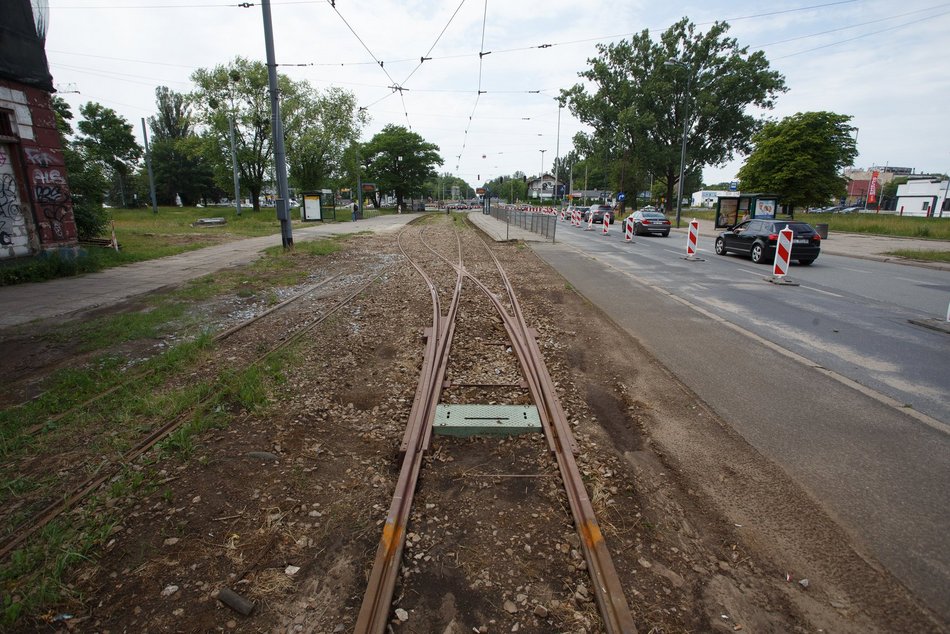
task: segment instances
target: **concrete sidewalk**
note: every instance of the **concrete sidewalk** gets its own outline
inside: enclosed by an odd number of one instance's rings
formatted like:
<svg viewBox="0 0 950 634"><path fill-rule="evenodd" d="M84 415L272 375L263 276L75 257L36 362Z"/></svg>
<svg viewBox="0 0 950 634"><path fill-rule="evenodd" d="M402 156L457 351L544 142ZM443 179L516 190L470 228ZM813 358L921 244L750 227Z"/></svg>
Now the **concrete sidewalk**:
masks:
<svg viewBox="0 0 950 634"><path fill-rule="evenodd" d="M950 241L893 237L839 232L830 232L828 238L822 241L822 252L834 255L890 262L927 268L950 271L950 264L937 262L914 261L887 255L888 252L899 250L929 250L950 251ZM505 223L481 212L469 212L469 219L498 242L511 238L528 242L552 242L547 238L515 227L507 228ZM700 237L716 236L722 229L715 229L713 221L698 219ZM687 234L690 217L684 216L681 220L681 227L671 229L675 233ZM570 229L570 222L559 222L555 237L555 242L560 231ZM611 232L622 231L617 223L611 226Z"/></svg>
<svg viewBox="0 0 950 634"><path fill-rule="evenodd" d="M264 249L282 244L280 234L239 240L163 258L131 264L81 276L62 278L46 282L0 287L0 327L14 326L39 319L66 318L71 314L113 304L171 285L177 285L215 271L248 263L259 258ZM422 214L401 214L380 216L351 223L320 224L294 228L293 235L295 243L337 235L365 231L384 233L397 231Z"/></svg>

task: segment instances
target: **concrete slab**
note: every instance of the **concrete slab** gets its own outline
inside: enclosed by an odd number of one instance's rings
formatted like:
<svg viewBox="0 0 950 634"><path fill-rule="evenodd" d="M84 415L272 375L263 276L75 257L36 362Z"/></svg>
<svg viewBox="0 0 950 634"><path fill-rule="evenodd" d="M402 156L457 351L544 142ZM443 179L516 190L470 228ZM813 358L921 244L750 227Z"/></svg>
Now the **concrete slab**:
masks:
<svg viewBox="0 0 950 634"><path fill-rule="evenodd" d="M438 404L432 431L438 435L461 437L480 436L508 436L541 432L541 423L536 406L507 405L455 404Z"/></svg>

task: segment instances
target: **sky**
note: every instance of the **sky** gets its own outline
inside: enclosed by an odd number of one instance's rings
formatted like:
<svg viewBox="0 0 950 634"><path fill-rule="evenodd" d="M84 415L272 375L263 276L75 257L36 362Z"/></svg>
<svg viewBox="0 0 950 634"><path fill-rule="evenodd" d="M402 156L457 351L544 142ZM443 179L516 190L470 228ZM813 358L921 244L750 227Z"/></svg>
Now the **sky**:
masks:
<svg viewBox="0 0 950 634"><path fill-rule="evenodd" d="M353 92L371 119L361 139L365 141L389 123L406 126L438 146L445 162L438 171L457 175L473 186L519 170L531 176L551 169L553 160L570 152L572 136L586 127L554 101L560 90L583 81L578 76L597 53L596 45L622 41L647 28L653 38L684 16L704 31L716 20L725 20L740 45L764 52L772 67L784 75L788 91L778 97L775 109L754 114L779 118L799 112L825 110L852 116L858 143L855 167L890 166L912 167L919 173L950 171L950 3L937 0L799 0L755 1L545 0L271 0L277 62L282 73L320 89L336 86ZM141 144L141 118L155 115L155 87L162 84L178 92L190 92L192 71L224 64L236 56L265 61L262 9L259 2L242 8L243 0L50 0L46 49L54 84L78 117L78 105L93 100L113 109L132 123ZM705 183L733 180L744 161L739 156L732 163L704 168ZM584 186L575 174L575 189Z"/></svg>

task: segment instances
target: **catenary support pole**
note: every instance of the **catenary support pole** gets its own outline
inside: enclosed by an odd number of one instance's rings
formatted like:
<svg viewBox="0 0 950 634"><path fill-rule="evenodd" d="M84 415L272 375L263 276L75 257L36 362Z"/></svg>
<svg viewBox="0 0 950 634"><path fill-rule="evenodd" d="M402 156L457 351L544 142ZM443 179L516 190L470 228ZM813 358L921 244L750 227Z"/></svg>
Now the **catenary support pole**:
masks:
<svg viewBox="0 0 950 634"><path fill-rule="evenodd" d="M237 161L234 125L233 116L229 120L229 129L231 152L233 177L234 193L235 207L237 216L241 216L240 180L239 170Z"/></svg>
<svg viewBox="0 0 950 634"><path fill-rule="evenodd" d="M145 122L145 117L141 119L147 169L149 181L150 195L153 213L154 214L158 213L157 203L152 165L148 140Z"/></svg>
<svg viewBox="0 0 950 634"><path fill-rule="evenodd" d="M280 111L278 81L271 16L270 0L261 0L263 19L272 118L272 128L276 169L277 190L276 208L281 227L282 246L286 249L293 249L293 240L289 209L289 192L287 176L286 159L282 121Z"/></svg>

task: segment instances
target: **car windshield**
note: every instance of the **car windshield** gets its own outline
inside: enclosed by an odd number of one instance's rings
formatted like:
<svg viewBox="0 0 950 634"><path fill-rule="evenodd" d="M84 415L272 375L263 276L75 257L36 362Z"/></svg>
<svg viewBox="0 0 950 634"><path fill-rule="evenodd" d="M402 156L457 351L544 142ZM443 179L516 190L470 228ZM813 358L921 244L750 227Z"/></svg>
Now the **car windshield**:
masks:
<svg viewBox="0 0 950 634"><path fill-rule="evenodd" d="M665 215L661 213L657 212L643 212L643 218L665 219Z"/></svg>

